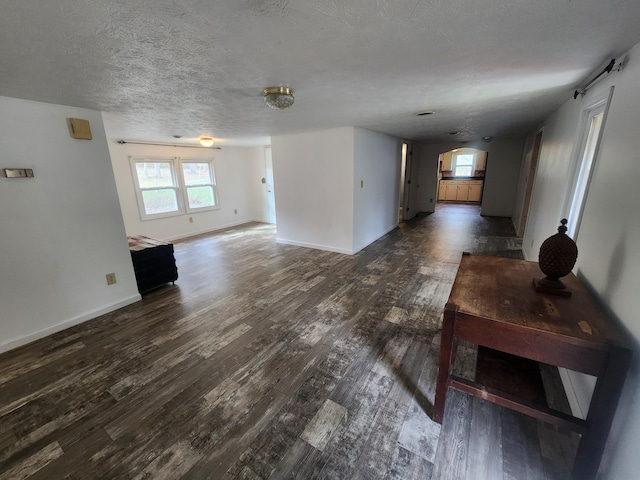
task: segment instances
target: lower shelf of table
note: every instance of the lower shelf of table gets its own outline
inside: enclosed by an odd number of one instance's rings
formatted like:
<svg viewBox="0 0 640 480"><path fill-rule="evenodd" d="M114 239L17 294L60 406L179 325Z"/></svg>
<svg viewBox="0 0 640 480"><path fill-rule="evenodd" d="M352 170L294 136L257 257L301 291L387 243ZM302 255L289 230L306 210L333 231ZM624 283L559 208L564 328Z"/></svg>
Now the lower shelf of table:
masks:
<svg viewBox="0 0 640 480"><path fill-rule="evenodd" d="M536 418L583 433L586 429L586 421L549 408L547 403L542 380L537 362L479 346L475 380L471 380L451 375L448 381L448 386Z"/></svg>

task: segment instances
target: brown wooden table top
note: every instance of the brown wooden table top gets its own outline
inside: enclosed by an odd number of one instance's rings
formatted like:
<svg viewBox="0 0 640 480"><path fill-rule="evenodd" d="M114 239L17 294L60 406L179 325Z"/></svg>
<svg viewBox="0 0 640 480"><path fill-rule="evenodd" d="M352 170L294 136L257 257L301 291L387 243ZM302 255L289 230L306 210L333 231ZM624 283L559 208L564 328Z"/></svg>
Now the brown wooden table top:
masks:
<svg viewBox="0 0 640 480"><path fill-rule="evenodd" d="M597 343L626 345L621 333L593 300L591 296L572 273L562 279L563 283L573 292L570 298L536 292L532 283L534 278L539 279L544 277L536 262L506 258L464 254L449 298L448 303L456 304L459 312L482 318L545 331Z"/></svg>

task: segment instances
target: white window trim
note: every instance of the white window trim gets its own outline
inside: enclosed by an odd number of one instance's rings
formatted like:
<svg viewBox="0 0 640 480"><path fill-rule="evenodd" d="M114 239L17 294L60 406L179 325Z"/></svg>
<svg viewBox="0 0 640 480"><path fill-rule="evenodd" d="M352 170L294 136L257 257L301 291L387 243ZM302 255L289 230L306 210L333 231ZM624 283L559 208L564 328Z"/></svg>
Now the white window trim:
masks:
<svg viewBox="0 0 640 480"><path fill-rule="evenodd" d="M129 156L131 172L141 221L145 221L178 216L220 209L220 206L213 159L183 159L179 157L155 157L149 156L139 157ZM206 184L203 186L212 186L215 205L206 207L194 208L189 207L186 182L185 183L182 167L182 163L208 163L210 168L212 184ZM170 163L172 172L177 185L173 187L141 188L139 182L137 173L136 164L145 162L157 162ZM178 209L176 211L153 214L146 214L142 192L148 190L158 190L160 189L171 189L175 191Z"/></svg>
<svg viewBox="0 0 640 480"><path fill-rule="evenodd" d="M605 127L609 108L614 89L613 85L598 97L582 111L580 124L569 170L568 179L565 189L561 218L568 218L569 222L567 234L577 242L578 235L587 198L591 179L595 170L601 142ZM603 112L603 118L589 165L583 166L583 161L593 117ZM581 178L581 170L586 167L588 168L584 182L586 182L583 194L579 201L574 201L578 183Z"/></svg>

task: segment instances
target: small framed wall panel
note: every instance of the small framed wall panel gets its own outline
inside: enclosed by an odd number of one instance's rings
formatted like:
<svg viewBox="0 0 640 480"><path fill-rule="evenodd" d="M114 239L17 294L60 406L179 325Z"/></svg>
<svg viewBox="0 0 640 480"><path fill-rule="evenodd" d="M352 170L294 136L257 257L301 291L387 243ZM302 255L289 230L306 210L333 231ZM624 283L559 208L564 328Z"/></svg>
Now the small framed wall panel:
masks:
<svg viewBox="0 0 640 480"><path fill-rule="evenodd" d="M78 139L84 139L91 140L92 138L90 124L88 120L73 118L69 119L72 134L73 138Z"/></svg>

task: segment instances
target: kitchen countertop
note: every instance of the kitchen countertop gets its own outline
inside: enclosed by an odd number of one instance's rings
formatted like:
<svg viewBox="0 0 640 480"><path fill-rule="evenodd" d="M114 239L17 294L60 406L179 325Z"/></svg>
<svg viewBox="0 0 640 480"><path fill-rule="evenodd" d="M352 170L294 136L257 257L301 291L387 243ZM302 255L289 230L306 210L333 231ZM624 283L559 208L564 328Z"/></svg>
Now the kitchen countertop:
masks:
<svg viewBox="0 0 640 480"><path fill-rule="evenodd" d="M441 180L484 180L485 177L484 176L464 177L443 177L445 176L441 177Z"/></svg>

